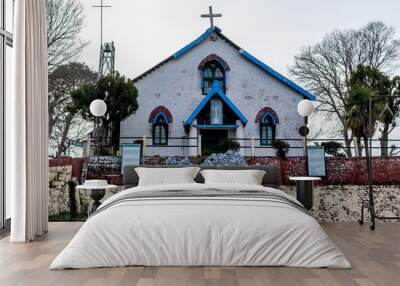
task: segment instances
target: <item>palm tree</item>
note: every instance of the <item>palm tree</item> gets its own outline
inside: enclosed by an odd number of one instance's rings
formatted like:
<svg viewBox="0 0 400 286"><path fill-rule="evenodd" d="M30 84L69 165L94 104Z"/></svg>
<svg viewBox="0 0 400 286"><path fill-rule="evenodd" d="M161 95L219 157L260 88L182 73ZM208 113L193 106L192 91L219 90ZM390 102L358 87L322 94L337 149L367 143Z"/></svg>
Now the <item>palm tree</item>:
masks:
<svg viewBox="0 0 400 286"><path fill-rule="evenodd" d="M382 124L382 128L380 130L381 134L380 138L381 152L381 156L389 156L388 147L388 139L389 135L393 130L396 126L396 119L400 114L400 98L396 97L400 95L400 75L392 79L386 90L385 106L383 111L380 115L379 120Z"/></svg>
<svg viewBox="0 0 400 286"><path fill-rule="evenodd" d="M365 86L355 84L357 85L353 85L348 98L346 101L345 110L346 110L345 121L347 125L352 131L355 136L359 142L363 139L366 155L370 154L369 153L369 144L368 142L369 136L373 136L376 128L379 116L383 109L383 101L381 100L373 102L371 116L372 131L369 135L369 97L376 95L378 95L376 92Z"/></svg>
<svg viewBox="0 0 400 286"><path fill-rule="evenodd" d="M363 140L367 149L368 145L368 139L369 135L373 136L379 122L384 126L379 130L381 133L380 141L381 145L381 155L387 155L388 135L393 130L392 123L400 112L400 100L397 98L375 98L372 102L371 122L372 126L372 134L368 134L369 106L369 97L381 95L396 95L399 91L399 87L400 79L394 78L392 81L389 76L373 67L359 65L355 71L351 74L350 81L350 92L345 104L346 115L345 120L359 142Z"/></svg>

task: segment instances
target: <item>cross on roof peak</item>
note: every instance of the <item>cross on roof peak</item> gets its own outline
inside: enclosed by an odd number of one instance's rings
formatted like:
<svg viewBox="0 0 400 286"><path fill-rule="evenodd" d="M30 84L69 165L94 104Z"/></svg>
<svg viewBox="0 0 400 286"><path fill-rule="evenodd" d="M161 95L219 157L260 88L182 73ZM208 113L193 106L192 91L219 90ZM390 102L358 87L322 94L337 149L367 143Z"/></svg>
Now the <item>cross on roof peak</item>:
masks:
<svg viewBox="0 0 400 286"><path fill-rule="evenodd" d="M213 14L212 10L212 6L209 6L209 14L203 14L202 13L201 18L210 18L210 25L212 29L214 27L214 23L213 18L220 17L222 17L222 14Z"/></svg>

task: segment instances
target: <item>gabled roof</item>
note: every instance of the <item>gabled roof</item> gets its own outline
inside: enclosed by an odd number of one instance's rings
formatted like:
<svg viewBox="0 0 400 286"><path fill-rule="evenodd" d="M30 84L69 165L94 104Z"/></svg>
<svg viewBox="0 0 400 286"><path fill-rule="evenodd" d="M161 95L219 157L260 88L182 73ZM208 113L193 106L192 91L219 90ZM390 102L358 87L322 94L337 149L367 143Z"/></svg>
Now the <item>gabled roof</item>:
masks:
<svg viewBox="0 0 400 286"><path fill-rule="evenodd" d="M148 70L133 79L133 83L143 78L157 69L170 61L178 58L188 51L202 42L208 38L212 33L218 29L219 31L219 28L215 27L205 30L207 31L190 43L172 55L167 58Z"/></svg>
<svg viewBox="0 0 400 286"><path fill-rule="evenodd" d="M178 58L187 52L191 49L199 44L208 38L212 33L217 31L218 29L219 31L221 30L216 27L212 27L214 28L208 28L205 33L204 33L199 37L172 55L172 56L174 59Z"/></svg>
<svg viewBox="0 0 400 286"><path fill-rule="evenodd" d="M246 124L248 120L224 93L218 82L219 81L214 81L214 82L211 89L207 95L203 99L193 112L188 118L185 122L185 125L191 125L201 111L211 99L214 95L218 95L221 100L230 108L241 121L244 125Z"/></svg>
<svg viewBox="0 0 400 286"><path fill-rule="evenodd" d="M301 94L305 97L311 100L316 100L316 97L295 83L276 71L250 54L242 49L240 49L239 52L242 55L247 59L277 79L283 83Z"/></svg>
<svg viewBox="0 0 400 286"><path fill-rule="evenodd" d="M221 29L215 26L216 27L209 28L201 35L193 41L172 55L153 67L137 77L133 81L135 82L141 79L168 62L176 59L180 57L207 39L212 33L216 33L219 37L225 41L235 49L245 58L281 82L292 89L296 91L305 97L311 100L315 100L316 97L295 83L276 71L241 48L221 33Z"/></svg>

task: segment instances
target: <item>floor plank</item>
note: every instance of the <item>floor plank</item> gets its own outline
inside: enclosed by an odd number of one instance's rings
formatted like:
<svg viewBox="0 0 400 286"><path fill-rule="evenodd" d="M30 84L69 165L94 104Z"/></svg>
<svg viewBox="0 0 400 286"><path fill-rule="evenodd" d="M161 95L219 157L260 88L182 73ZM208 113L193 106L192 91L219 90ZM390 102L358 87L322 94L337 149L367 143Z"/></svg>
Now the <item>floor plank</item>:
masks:
<svg viewBox="0 0 400 286"><path fill-rule="evenodd" d="M303 286L335 285L362 286L383 286L399 285L398 276L400 272L400 223L385 223L377 225L377 230L372 232L368 229L368 225L360 226L356 224L335 223L322 226L343 252L353 265L353 269L313 269L277 267L126 267L97 269L48 271L49 264L80 228L81 223L50 223L50 229L49 233L29 244L10 244L8 238L0 240L0 285L4 286L67 285L65 286L80 285L88 286L97 285L175 286L187 285L200 286L215 286L219 285L236 286L296 285Z"/></svg>

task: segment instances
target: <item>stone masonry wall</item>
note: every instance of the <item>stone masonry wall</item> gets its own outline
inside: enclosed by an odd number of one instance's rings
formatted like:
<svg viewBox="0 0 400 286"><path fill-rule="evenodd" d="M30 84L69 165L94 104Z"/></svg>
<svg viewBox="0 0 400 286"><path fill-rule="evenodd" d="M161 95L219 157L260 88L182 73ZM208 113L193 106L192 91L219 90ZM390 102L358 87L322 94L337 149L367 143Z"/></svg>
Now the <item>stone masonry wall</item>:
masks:
<svg viewBox="0 0 400 286"><path fill-rule="evenodd" d="M362 185L367 184L367 163L365 158L353 158L331 157L326 157L326 170L327 176L318 184L327 185ZM289 182L288 178L291 176L302 176L307 174L307 165L304 157L288 157L288 160L282 160L275 156L271 157L256 157L254 158L246 157L247 163L250 165L262 164L260 165L273 165L277 166L281 169L282 181L286 186ZM373 182L377 185L400 185L400 157L373 157ZM158 156L145 157L145 165L164 165L165 158ZM195 165L201 163L205 157L188 157ZM178 160L183 157L177 157Z"/></svg>
<svg viewBox="0 0 400 286"><path fill-rule="evenodd" d="M363 185L367 184L367 166L365 158L356 158L326 157L326 168L327 176L317 184L324 185ZM92 157L89 161L84 163L84 172L89 179L98 178L102 178L106 179L113 184L122 184L122 177L120 174L121 157L101 157L97 163L97 158ZM288 160L282 160L275 156L272 157L256 157L254 158L246 157L247 163L250 165L262 164L260 165L273 165L278 166L281 170L282 182L285 186L290 183L288 179L291 176L302 176L307 174L307 167L305 157L289 157ZM375 157L373 160L373 182L377 185L400 185L400 157ZM166 157L154 156L149 156L144 158L144 165L162 165L166 164ZM195 166L202 163L205 157L189 157ZM175 156L176 160L180 160L184 157Z"/></svg>
<svg viewBox="0 0 400 286"><path fill-rule="evenodd" d="M368 176L366 158L353 158L331 157L326 157L326 170L327 176L318 184L331 185L360 185L367 184ZM375 157L373 160L373 182L377 185L400 185L400 157ZM275 165L281 167L282 180L284 184L288 184L288 177L293 176L307 175L307 167L305 157L289 157L287 161L280 160L276 157L258 157L253 159L248 160L249 165L258 164Z"/></svg>
<svg viewBox="0 0 400 286"><path fill-rule="evenodd" d="M59 214L63 212L71 212L71 196L73 196L77 209L75 210L79 213L86 213L90 200L88 193L84 190L75 190L74 194L70 188L71 182L78 186L80 179L83 159L74 159L67 157L61 157L53 160L49 160L49 201L48 210L50 216Z"/></svg>
<svg viewBox="0 0 400 286"><path fill-rule="evenodd" d="M64 166L49 167L49 202L48 207L49 215L56 215L62 212L69 212L70 210L69 188L68 183L71 179L72 165L68 165Z"/></svg>
<svg viewBox="0 0 400 286"><path fill-rule="evenodd" d="M355 222L360 216L362 198L366 199L367 193L365 159L350 159L329 157L327 161L327 177L322 183L317 185L314 191L314 206L310 213L321 222ZM384 216L400 216L400 158L394 157L387 158L374 158L374 177L376 181L374 188L377 214ZM72 180L78 182L78 178L73 177L75 166L69 161L66 166L56 166L55 162L51 163L49 178L49 214L54 215L70 211L70 202L68 182ZM114 184L122 184L122 178L119 174L121 161L119 157L103 157L98 159L93 158L85 162L83 169L83 175L88 178L104 178ZM293 157L286 161L280 160L276 157L266 157L254 159L247 158L248 164L267 164L279 166L282 171L284 184L281 190L295 197L295 188L293 184L288 185L287 176L304 175L306 171L306 167L304 159L300 157ZM86 190L75 190L75 199L78 213L86 213L90 198ZM150 165L159 165L165 163L165 158L156 156L145 158L145 164ZM200 164L204 158L191 158L194 164ZM368 221L368 212L366 211L366 221ZM107 197L113 194L106 194Z"/></svg>
<svg viewBox="0 0 400 286"><path fill-rule="evenodd" d="M312 210L310 212L312 216L322 223L341 222L357 222L361 215L362 200L367 200L368 187L365 185L328 185L326 186L316 186L314 189L314 202ZM375 208L377 215L387 217L400 216L400 186L374 186ZM296 190L295 186L282 186L281 190L295 197ZM369 221L369 213L366 208L364 220L367 224Z"/></svg>
<svg viewBox="0 0 400 286"><path fill-rule="evenodd" d="M82 176L82 180L89 179L103 179L107 180L109 184L122 185L121 166L121 157L117 156L91 156L90 158L86 159L83 165Z"/></svg>

